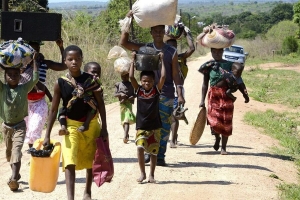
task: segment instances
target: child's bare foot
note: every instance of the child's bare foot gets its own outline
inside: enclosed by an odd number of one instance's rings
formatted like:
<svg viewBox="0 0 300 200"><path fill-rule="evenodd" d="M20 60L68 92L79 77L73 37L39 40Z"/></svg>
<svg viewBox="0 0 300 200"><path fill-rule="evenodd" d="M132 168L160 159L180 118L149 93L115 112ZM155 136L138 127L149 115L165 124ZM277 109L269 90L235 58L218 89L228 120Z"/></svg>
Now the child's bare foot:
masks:
<svg viewBox="0 0 300 200"><path fill-rule="evenodd" d="M91 194L87 193L84 193L83 200L91 200Z"/></svg>
<svg viewBox="0 0 300 200"><path fill-rule="evenodd" d="M82 132L89 130L88 129L88 127L82 126L80 126L77 130L77 131Z"/></svg>
<svg viewBox="0 0 300 200"><path fill-rule="evenodd" d="M170 143L170 148L177 148L176 143L171 140Z"/></svg>
<svg viewBox="0 0 300 200"><path fill-rule="evenodd" d="M145 173L141 173L141 175L137 180L138 183L142 183L146 178L146 174Z"/></svg>
<svg viewBox="0 0 300 200"><path fill-rule="evenodd" d="M150 175L148 179L148 183L156 183L156 180L153 178L155 177Z"/></svg>
<svg viewBox="0 0 300 200"><path fill-rule="evenodd" d="M62 127L59 131L59 134L60 136L65 135L69 135L69 131L67 129L63 128Z"/></svg>
<svg viewBox="0 0 300 200"><path fill-rule="evenodd" d="M129 134L125 135L125 137L123 139L123 141L126 145L128 143L129 139Z"/></svg>

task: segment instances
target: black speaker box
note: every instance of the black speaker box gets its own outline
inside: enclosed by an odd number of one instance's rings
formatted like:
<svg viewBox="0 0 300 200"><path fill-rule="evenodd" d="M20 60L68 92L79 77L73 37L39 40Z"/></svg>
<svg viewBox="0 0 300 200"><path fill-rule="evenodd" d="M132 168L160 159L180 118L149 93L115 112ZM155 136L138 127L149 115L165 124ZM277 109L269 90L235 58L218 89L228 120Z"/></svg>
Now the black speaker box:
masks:
<svg viewBox="0 0 300 200"><path fill-rule="evenodd" d="M34 40L51 41L55 41L61 38L61 25L62 15L55 13L44 13L22 12L1 12L1 20L2 18L1 27L1 38L5 40L17 40L20 36L24 40Z"/></svg>

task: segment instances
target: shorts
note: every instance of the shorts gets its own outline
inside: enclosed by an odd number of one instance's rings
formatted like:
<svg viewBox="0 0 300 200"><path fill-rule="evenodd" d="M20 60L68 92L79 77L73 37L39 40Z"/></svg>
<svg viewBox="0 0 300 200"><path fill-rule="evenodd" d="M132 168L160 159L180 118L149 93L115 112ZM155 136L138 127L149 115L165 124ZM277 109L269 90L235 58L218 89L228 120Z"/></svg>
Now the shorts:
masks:
<svg viewBox="0 0 300 200"><path fill-rule="evenodd" d="M21 161L22 153L21 151L23 146L26 134L26 124L24 120L14 126L8 126L3 123L2 124L2 131L4 138L4 139L6 146L6 156L7 162L10 162L10 164L17 163Z"/></svg>

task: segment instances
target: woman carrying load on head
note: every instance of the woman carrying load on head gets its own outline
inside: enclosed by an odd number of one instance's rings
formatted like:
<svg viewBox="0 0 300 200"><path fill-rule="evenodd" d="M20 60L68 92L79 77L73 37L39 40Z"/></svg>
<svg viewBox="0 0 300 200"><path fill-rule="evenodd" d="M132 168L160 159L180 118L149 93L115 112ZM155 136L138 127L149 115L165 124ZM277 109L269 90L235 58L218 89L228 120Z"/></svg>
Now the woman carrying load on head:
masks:
<svg viewBox="0 0 300 200"><path fill-rule="evenodd" d="M227 82L223 81L223 76L221 68L226 71L230 72L232 68L233 62L227 61L222 58L223 52L223 48L227 47L232 45L233 41L229 41L228 44L220 44L212 43L215 41L208 41L205 46L210 47L212 56L214 60L209 61L205 63L200 67L199 71L204 75L203 79L202 90L202 95L201 100L200 107L205 107L205 100L208 90L208 101L207 120L207 124L210 125L211 134L215 136L216 141L213 147L218 152L220 145L221 140L221 155L227 155L226 149L228 138L232 133L232 123L234 107L234 102L229 96L225 95L228 88ZM241 82L239 89L242 93L248 96L245 84ZM202 37L197 39L202 41L200 42L203 46L203 42L206 38L202 36ZM247 103L250 101L244 101Z"/></svg>

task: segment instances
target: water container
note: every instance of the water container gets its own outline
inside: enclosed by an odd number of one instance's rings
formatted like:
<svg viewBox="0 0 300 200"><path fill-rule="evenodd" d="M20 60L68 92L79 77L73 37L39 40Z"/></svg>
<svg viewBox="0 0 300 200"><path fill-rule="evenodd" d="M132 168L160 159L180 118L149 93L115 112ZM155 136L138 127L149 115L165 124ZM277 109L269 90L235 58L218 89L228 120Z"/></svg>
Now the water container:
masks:
<svg viewBox="0 0 300 200"><path fill-rule="evenodd" d="M55 188L57 183L59 173L59 169L61 150L61 143L54 140L50 140L50 143L54 145L54 147L50 157L35 157L31 156L30 163L29 187L29 188L34 191L48 193L52 192ZM37 150L39 150L43 148L43 139L39 139L34 142L33 147Z"/></svg>

